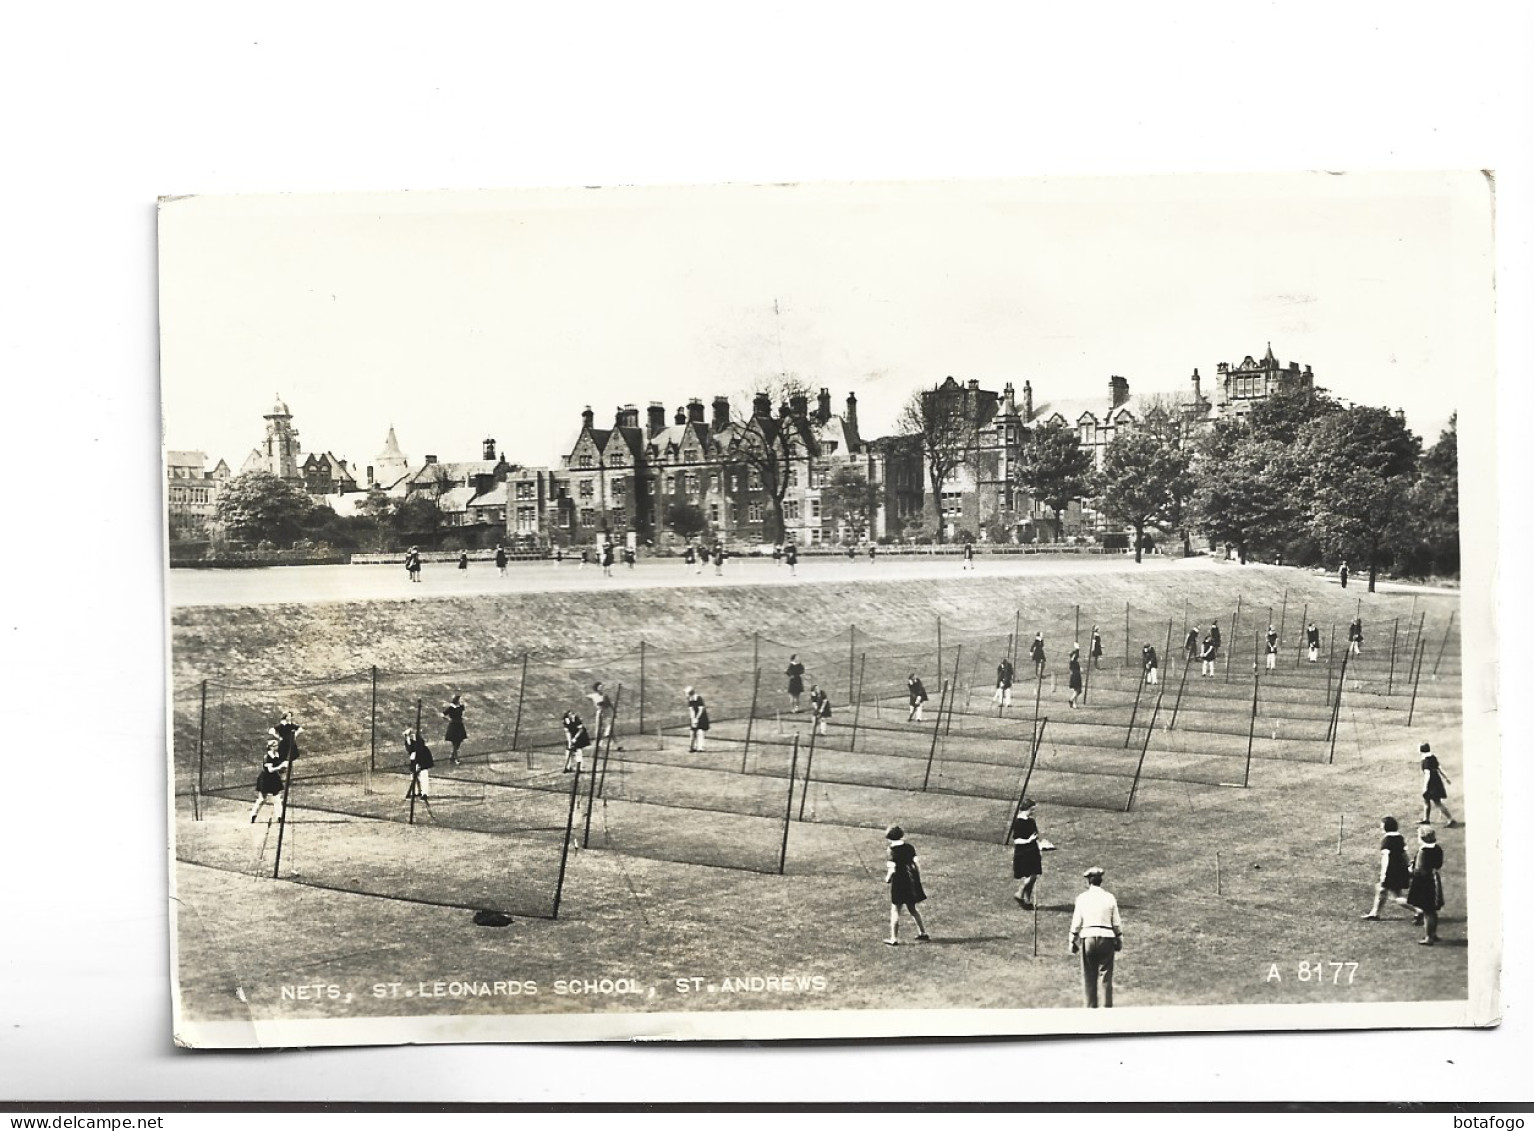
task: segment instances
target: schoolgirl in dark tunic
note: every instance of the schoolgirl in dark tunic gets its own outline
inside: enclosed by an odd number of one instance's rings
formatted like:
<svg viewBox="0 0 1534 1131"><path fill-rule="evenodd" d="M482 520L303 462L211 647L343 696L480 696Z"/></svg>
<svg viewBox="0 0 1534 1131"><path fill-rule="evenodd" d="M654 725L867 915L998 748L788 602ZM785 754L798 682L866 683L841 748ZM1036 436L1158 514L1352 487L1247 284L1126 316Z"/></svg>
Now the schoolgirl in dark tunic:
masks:
<svg viewBox="0 0 1534 1131"><path fill-rule="evenodd" d="M411 547L406 555L405 564L410 582L420 582L421 558L417 548Z"/></svg>
<svg viewBox="0 0 1534 1131"><path fill-rule="evenodd" d="M279 750L285 760L291 761L297 758L300 752L296 737L304 729L293 721L291 712L284 711L279 722L268 731L269 735L278 740Z"/></svg>
<svg viewBox="0 0 1534 1131"><path fill-rule="evenodd" d="M714 547L713 561L716 576L722 576L722 569L727 555L722 541Z"/></svg>
<svg viewBox="0 0 1534 1131"><path fill-rule="evenodd" d="M1357 656L1361 651L1363 640L1363 632L1361 618L1355 617L1349 627L1348 636L1351 653Z"/></svg>
<svg viewBox="0 0 1534 1131"><path fill-rule="evenodd" d="M467 571L469 564L468 552L464 550L460 552L457 568L461 571Z"/></svg>
<svg viewBox="0 0 1534 1131"><path fill-rule="evenodd" d="M683 558L685 566L694 566L696 559L696 554L693 546L689 543L684 552Z"/></svg>
<svg viewBox="0 0 1534 1131"><path fill-rule="evenodd" d="M1206 636L1203 642L1200 655L1201 663L1201 675L1207 677L1213 677L1217 652L1217 646L1210 637Z"/></svg>
<svg viewBox="0 0 1534 1131"><path fill-rule="evenodd" d="M1039 877L1042 873L1042 856L1039 829L1034 817L1036 806L1032 800L1024 799L1020 804L1011 828L1013 878L1020 883L1014 898L1026 911L1034 908L1033 893Z"/></svg>
<svg viewBox="0 0 1534 1131"><path fill-rule="evenodd" d="M1074 708L1081 693L1083 684L1081 664L1077 655L1073 653L1068 662L1069 675L1068 680L1070 695L1068 706Z"/></svg>
<svg viewBox="0 0 1534 1131"><path fill-rule="evenodd" d="M1089 658L1094 669L1100 668L1100 661L1103 651L1101 636L1098 627L1093 625L1089 647Z"/></svg>
<svg viewBox="0 0 1534 1131"><path fill-rule="evenodd" d="M498 545L495 554L495 564L501 577L506 576L506 571L508 563L508 557L503 546Z"/></svg>
<svg viewBox="0 0 1534 1131"><path fill-rule="evenodd" d="M459 765L458 751L468 735L463 721L466 705L462 703L460 693L454 693L449 703L444 705L441 712L442 716L448 720L444 738L451 745L450 764Z"/></svg>
<svg viewBox="0 0 1534 1131"><path fill-rule="evenodd" d="M963 556L963 570L974 570L974 549L972 543L966 543L964 547Z"/></svg>
<svg viewBox="0 0 1534 1131"><path fill-rule="evenodd" d="M1436 842L1436 831L1425 825L1418 829L1418 845L1411 867L1411 874L1407 891L1407 904L1417 912L1414 922L1424 927L1424 937L1418 941L1420 945L1434 945L1437 941L1438 912L1445 905L1440 872L1444 862L1443 848Z"/></svg>
<svg viewBox="0 0 1534 1131"><path fill-rule="evenodd" d="M784 552L784 558L792 573L796 573L796 568L798 557L797 545L791 542L786 545Z"/></svg>
<svg viewBox="0 0 1534 1131"><path fill-rule="evenodd" d="M611 576L611 571L614 560L614 550L611 542L607 542L603 544L601 551L601 565L605 576Z"/></svg>
<svg viewBox="0 0 1534 1131"><path fill-rule="evenodd" d="M685 693L689 714L691 737L689 752L702 752L704 748L704 736L710 728L710 721L704 699L691 687L687 687Z"/></svg>
<svg viewBox="0 0 1534 1131"><path fill-rule="evenodd" d="M1429 821L1435 804L1446 820L1446 827L1455 827L1457 823L1444 804L1446 797L1445 785L1450 781L1440 768L1437 757L1431 752L1430 744L1424 742L1419 749L1423 778L1424 822Z"/></svg>
<svg viewBox="0 0 1534 1131"><path fill-rule="evenodd" d="M1214 648L1217 655L1222 643L1221 633L1218 621L1211 624L1207 639L1212 642Z"/></svg>
<svg viewBox="0 0 1534 1131"><path fill-rule="evenodd" d="M928 695L921 680L913 672L908 677L908 693L910 709L908 716L908 722L923 722L923 711L924 705L928 700Z"/></svg>
<svg viewBox="0 0 1534 1131"><path fill-rule="evenodd" d="M275 818L281 821L283 813L282 797L284 789L283 772L289 764L279 751L279 745L277 739L269 739L262 766L255 786L257 798L250 815L250 823L254 824L263 804L272 803Z"/></svg>
<svg viewBox="0 0 1534 1131"><path fill-rule="evenodd" d="M584 750L591 746L591 737L579 715L567 711L562 718L562 725L566 736L567 753L562 772L578 771L583 766Z"/></svg>
<svg viewBox="0 0 1534 1131"><path fill-rule="evenodd" d="M1276 666L1276 660L1279 645L1277 632L1274 626L1269 624L1266 635L1266 670L1274 670Z"/></svg>
<svg viewBox="0 0 1534 1131"><path fill-rule="evenodd" d="M1012 696L1011 692L1014 678L1014 669L1010 659L1004 656L997 667L996 687L992 702L1007 707L1011 706Z"/></svg>
<svg viewBox="0 0 1534 1131"><path fill-rule="evenodd" d="M1040 677L1044 674L1046 661L1044 641L1041 633L1037 633L1030 647L1030 655L1036 667L1036 675Z"/></svg>
<svg viewBox="0 0 1534 1131"><path fill-rule="evenodd" d="M417 795L423 801L429 801L429 771L434 765L434 759L424 739L413 729L407 728L404 732L404 746L412 772Z"/></svg>
<svg viewBox="0 0 1534 1131"><path fill-rule="evenodd" d="M823 736L827 734L828 722L832 714L832 709L828 693L814 685L811 690L811 703L815 732Z"/></svg>
<svg viewBox="0 0 1534 1131"><path fill-rule="evenodd" d="M796 713L801 712L801 699L804 689L803 677L805 673L805 666L798 661L797 654L792 654L785 672L787 679L787 692L790 698L792 710Z"/></svg>
<svg viewBox="0 0 1534 1131"><path fill-rule="evenodd" d="M883 941L889 946L899 946L898 932L900 911L902 907L908 910L917 927L919 941L930 940L917 906L927 898L920 875L919 858L913 845L905 842L903 830L897 825L889 828L885 834L888 845L885 883L889 886L890 900L889 937Z"/></svg>
<svg viewBox="0 0 1534 1131"><path fill-rule="evenodd" d="M1312 621L1306 628L1306 640L1308 652L1308 663L1318 663L1320 638L1319 629Z"/></svg>
<svg viewBox="0 0 1534 1131"><path fill-rule="evenodd" d="M1148 642L1142 647L1142 664L1145 674L1145 684L1154 686L1159 680L1159 660L1155 648Z"/></svg>
<svg viewBox="0 0 1534 1131"><path fill-rule="evenodd" d="M1400 832L1397 820L1392 816L1384 816L1381 821L1382 837L1380 845L1380 874L1372 907L1369 912L1360 917L1365 920L1378 920L1386 895L1404 907L1408 902L1405 893L1410 883L1411 871L1407 855L1404 835Z"/></svg>
<svg viewBox="0 0 1534 1131"><path fill-rule="evenodd" d="M1189 629L1184 644L1186 661L1191 664L1200 658L1201 648L1197 627Z"/></svg>

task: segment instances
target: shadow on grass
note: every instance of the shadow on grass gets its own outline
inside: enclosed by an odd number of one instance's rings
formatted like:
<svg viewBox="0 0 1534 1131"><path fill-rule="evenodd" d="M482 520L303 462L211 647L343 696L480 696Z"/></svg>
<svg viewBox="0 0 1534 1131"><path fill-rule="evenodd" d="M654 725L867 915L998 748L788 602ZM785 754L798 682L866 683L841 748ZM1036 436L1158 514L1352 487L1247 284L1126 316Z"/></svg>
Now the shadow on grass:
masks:
<svg viewBox="0 0 1534 1131"><path fill-rule="evenodd" d="M1009 941L1012 936L1004 935L994 936L940 937L934 937L926 941L927 945L939 946L944 945L964 945L982 943Z"/></svg>

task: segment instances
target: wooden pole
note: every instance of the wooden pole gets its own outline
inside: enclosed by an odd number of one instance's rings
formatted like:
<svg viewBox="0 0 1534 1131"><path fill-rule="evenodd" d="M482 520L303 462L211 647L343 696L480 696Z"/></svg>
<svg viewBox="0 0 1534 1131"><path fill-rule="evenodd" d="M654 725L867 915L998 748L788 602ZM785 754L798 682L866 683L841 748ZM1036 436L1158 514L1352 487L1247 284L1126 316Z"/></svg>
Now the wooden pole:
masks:
<svg viewBox="0 0 1534 1131"><path fill-rule="evenodd" d="M1168 730L1175 729L1175 724L1186 684L1188 673L1191 668L1191 661L1184 664L1172 716L1168 725Z"/></svg>
<svg viewBox="0 0 1534 1131"><path fill-rule="evenodd" d="M1009 657L1015 668L1017 655L1017 650L1020 645L1020 607L1015 612L1014 631L1010 646L1010 653Z"/></svg>
<svg viewBox="0 0 1534 1131"><path fill-rule="evenodd" d="M742 757L741 773L744 775L747 771L747 760L749 752L757 709L761 669L757 668L754 673L752 703L748 721L744 747Z"/></svg>
<svg viewBox="0 0 1534 1131"><path fill-rule="evenodd" d="M1036 671L1036 688L1035 705L1033 721L1033 729L1036 734L1038 730L1040 715L1042 683L1042 672Z"/></svg>
<svg viewBox="0 0 1534 1131"><path fill-rule="evenodd" d="M1254 745L1255 725L1258 709L1258 698L1260 683L1261 664L1257 662L1257 651L1260 647L1262 635L1259 631L1256 635L1256 642L1254 646L1254 679L1252 706L1250 715L1248 743L1243 781L1243 788L1249 787L1250 771Z"/></svg>
<svg viewBox="0 0 1534 1131"><path fill-rule="evenodd" d="M1147 728L1128 799L1124 811L1129 812L1132 808L1133 802L1137 793L1138 784L1147 755L1149 743L1154 732L1155 724L1164 693L1164 684L1158 686L1158 691L1151 721Z"/></svg>
<svg viewBox="0 0 1534 1131"><path fill-rule="evenodd" d="M813 726L807 752L806 774L800 794L797 819L803 822L805 804L808 792L808 788L812 780L813 760L818 732L818 726Z"/></svg>
<svg viewBox="0 0 1534 1131"><path fill-rule="evenodd" d="M1420 638L1417 647L1417 654L1414 658L1413 665L1416 675L1413 680L1413 687L1407 724L1409 728L1414 718L1414 712L1420 678L1420 658L1423 648Z"/></svg>
<svg viewBox="0 0 1534 1131"><path fill-rule="evenodd" d="M1334 759L1337 734L1340 729L1340 710L1346 671L1351 652L1345 653L1337 687L1329 736L1330 744L1328 759L1328 765L1332 764Z"/></svg>
<svg viewBox="0 0 1534 1131"><path fill-rule="evenodd" d="M854 752L860 717L861 706L864 688L864 679L866 672L866 652L859 659L857 691L854 703L853 723L849 743L849 752Z"/></svg>
<svg viewBox="0 0 1534 1131"><path fill-rule="evenodd" d="M1238 593L1238 606L1232 617L1229 636L1231 645L1227 651L1227 657L1225 675L1225 681L1229 682L1230 678L1231 664L1234 652L1234 643L1237 638L1237 627L1239 619L1241 597Z"/></svg>
<svg viewBox="0 0 1534 1131"><path fill-rule="evenodd" d="M1125 630L1124 634L1125 648L1124 664L1126 668L1130 665L1130 604L1126 601L1125 612Z"/></svg>
<svg viewBox="0 0 1534 1131"><path fill-rule="evenodd" d="M1306 644L1305 639L1305 632L1309 625L1308 614L1308 602L1306 602L1302 613L1301 622L1301 631L1299 635L1296 653L1296 665L1300 664L1304 658L1304 652Z"/></svg>
<svg viewBox="0 0 1534 1131"><path fill-rule="evenodd" d="M200 796L204 788L204 759L206 708L208 682L205 678L201 683L197 759L197 772L193 787L194 821L200 821Z"/></svg>
<svg viewBox="0 0 1534 1131"><path fill-rule="evenodd" d="M1452 628L1454 622L1456 610L1451 612L1437 656L1432 674L1436 677L1438 673L1440 664L1444 654Z"/></svg>
<svg viewBox="0 0 1534 1131"><path fill-rule="evenodd" d="M954 682L954 692L949 698L947 717L944 727L945 736L951 733L951 724L954 702L957 697L957 686L963 646L962 643L956 651L953 676Z"/></svg>
<svg viewBox="0 0 1534 1131"><path fill-rule="evenodd" d="M856 625L854 624L850 627L849 642L848 700L851 701L855 696L855 671L856 651L855 647L856 633Z"/></svg>
<svg viewBox="0 0 1534 1131"><path fill-rule="evenodd" d="M936 749L943 719L944 709L949 692L949 682L945 679L942 684L940 692L940 700L929 750L929 757L926 767L922 787L922 792L927 790Z"/></svg>
<svg viewBox="0 0 1534 1131"><path fill-rule="evenodd" d="M785 871L789 832L793 810L793 797L797 768L797 760L800 741L797 731L794 736L790 772L788 776L788 792L778 870L778 874L782 875Z"/></svg>
<svg viewBox="0 0 1534 1131"><path fill-rule="evenodd" d="M644 734L645 728L646 684L646 641L641 637L640 644L639 682L638 699L638 729L640 735Z"/></svg>
<svg viewBox="0 0 1534 1131"><path fill-rule="evenodd" d="M1165 645L1161 659L1161 666L1169 668L1170 666L1171 644L1173 628L1173 619L1169 618Z"/></svg>
<svg viewBox="0 0 1534 1131"><path fill-rule="evenodd" d="M759 652L759 648L760 636L759 632L753 632L753 671L760 671Z"/></svg>
<svg viewBox="0 0 1534 1131"><path fill-rule="evenodd" d="M1278 628L1279 632L1279 639L1283 640L1286 624L1287 601L1288 589L1287 585L1283 592L1280 619Z"/></svg>
<svg viewBox="0 0 1534 1131"><path fill-rule="evenodd" d="M1332 678L1334 667L1335 622L1329 628L1327 676L1327 704L1330 705L1332 701Z"/></svg>
<svg viewBox="0 0 1534 1131"><path fill-rule="evenodd" d="M1028 766L1019 792L1017 801L1008 817L1008 833L1003 842L1010 840L1010 834L1011 822L1022 802L1028 795L1028 788L1034 768L1036 764L1037 754L1042 744L1042 737L1049 721L1046 717L1039 722L1030 746L1030 754Z"/></svg>
<svg viewBox="0 0 1534 1131"><path fill-rule="evenodd" d="M523 706L525 699L525 688L529 658L529 654L525 649L523 657L514 727L512 749L516 750L519 744L520 728L523 712ZM531 766L531 750L527 756L528 765Z"/></svg>
<svg viewBox="0 0 1534 1131"><path fill-rule="evenodd" d="M371 669L370 729L370 772L376 772L377 732L377 697L378 675L377 665L373 665Z"/></svg>
<svg viewBox="0 0 1534 1131"><path fill-rule="evenodd" d="M1389 673L1387 679L1387 698L1393 691L1393 678L1396 660L1399 624L1399 616L1393 620L1392 643L1390 655Z"/></svg>
<svg viewBox="0 0 1534 1131"><path fill-rule="evenodd" d="M1336 854L1340 856L1342 852L1345 813L1339 813L1339 819L1337 852Z"/></svg>
<svg viewBox="0 0 1534 1131"><path fill-rule="evenodd" d="M1075 605L1075 628L1073 638L1073 643L1079 644L1080 636L1080 608L1079 603Z"/></svg>
<svg viewBox="0 0 1534 1131"><path fill-rule="evenodd" d="M272 879L280 879L280 864L284 841L284 834L291 803L291 788L294 775L295 761L289 758L284 780L283 801L282 812L278 820L278 837L276 846Z"/></svg>
<svg viewBox="0 0 1534 1131"><path fill-rule="evenodd" d="M415 718L415 735L419 738L421 734L422 699L418 697L416 705Z"/></svg>
<svg viewBox="0 0 1534 1131"><path fill-rule="evenodd" d="M936 619L937 661L937 671L939 679L942 680L943 666L942 628L941 618L939 615Z"/></svg>
<svg viewBox="0 0 1534 1131"><path fill-rule="evenodd" d="M1130 721L1127 728L1123 748L1127 749L1130 743L1139 705L1145 682L1145 676L1142 670L1137 683L1137 691Z"/></svg>
<svg viewBox="0 0 1534 1131"><path fill-rule="evenodd" d="M562 890L573 832L573 824L580 783L580 767L577 763L572 780L567 815L567 823L562 848L551 917L557 919L562 896Z"/></svg>

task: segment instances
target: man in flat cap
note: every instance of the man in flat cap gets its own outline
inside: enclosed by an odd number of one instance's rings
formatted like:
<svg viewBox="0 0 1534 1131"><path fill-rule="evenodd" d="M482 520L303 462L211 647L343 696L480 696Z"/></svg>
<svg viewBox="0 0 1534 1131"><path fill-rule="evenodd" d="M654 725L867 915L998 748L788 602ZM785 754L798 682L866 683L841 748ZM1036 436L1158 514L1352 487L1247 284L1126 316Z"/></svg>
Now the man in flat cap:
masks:
<svg viewBox="0 0 1534 1131"><path fill-rule="evenodd" d="M1084 1003L1087 1008L1099 1008L1099 981L1102 988L1101 1007L1111 1008L1113 1004L1113 972L1115 955L1122 947L1122 925L1116 898L1101 886L1105 870L1095 866L1085 870L1086 889L1076 898L1069 938L1071 952L1082 955Z"/></svg>

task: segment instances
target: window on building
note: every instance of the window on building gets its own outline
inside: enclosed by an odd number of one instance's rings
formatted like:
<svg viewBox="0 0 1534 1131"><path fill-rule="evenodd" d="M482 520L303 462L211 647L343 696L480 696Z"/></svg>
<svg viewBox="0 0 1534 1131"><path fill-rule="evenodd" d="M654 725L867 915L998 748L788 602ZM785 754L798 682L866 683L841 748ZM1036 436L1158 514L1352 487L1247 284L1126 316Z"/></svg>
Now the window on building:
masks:
<svg viewBox="0 0 1534 1131"><path fill-rule="evenodd" d="M783 516L785 521L796 522L800 519L800 505L798 500L784 500L782 504Z"/></svg>
<svg viewBox="0 0 1534 1131"><path fill-rule="evenodd" d="M761 489L763 485L760 470L753 467L748 473L748 484L751 489Z"/></svg>
<svg viewBox="0 0 1534 1131"><path fill-rule="evenodd" d="M764 508L763 503L759 502L751 502L748 509L749 521L753 523L761 523L764 519Z"/></svg>
<svg viewBox="0 0 1534 1131"><path fill-rule="evenodd" d="M818 527L814 527L810 529L810 540L811 544L820 544L822 541L822 530Z"/></svg>
<svg viewBox="0 0 1534 1131"><path fill-rule="evenodd" d="M809 506L809 516L811 520L819 520L821 516L821 500L818 498L812 498L808 500Z"/></svg>
<svg viewBox="0 0 1534 1131"><path fill-rule="evenodd" d="M595 525L595 510L590 507L585 507L580 509L580 522L583 527L590 527Z"/></svg>
<svg viewBox="0 0 1534 1131"><path fill-rule="evenodd" d="M517 531L522 532L532 532L536 530L537 524L537 515L536 508L531 506L522 506L517 508Z"/></svg>
<svg viewBox="0 0 1534 1131"><path fill-rule="evenodd" d="M675 492L676 486L676 475L668 473L664 477L664 492L668 494Z"/></svg>
<svg viewBox="0 0 1534 1131"><path fill-rule="evenodd" d="M690 495L696 495L699 491L699 475L695 472L687 472L685 478L686 492Z"/></svg>
<svg viewBox="0 0 1534 1131"><path fill-rule="evenodd" d="M717 524L720 520L721 514L720 504L716 502L709 504L709 511L710 521Z"/></svg>
<svg viewBox="0 0 1534 1131"><path fill-rule="evenodd" d="M609 466L616 467L620 467L625 466L625 457L622 450L617 450L612 452L607 461Z"/></svg>
<svg viewBox="0 0 1534 1131"><path fill-rule="evenodd" d="M578 466L583 469L590 469L593 465L593 457L588 453L580 455L578 462Z"/></svg>
<svg viewBox="0 0 1534 1131"><path fill-rule="evenodd" d="M797 488L799 484L798 470L796 466L790 465L787 470L787 486L790 488Z"/></svg>
<svg viewBox="0 0 1534 1131"><path fill-rule="evenodd" d="M941 499L941 507L944 517L958 517L963 515L963 493L959 491L943 491Z"/></svg>
<svg viewBox="0 0 1534 1131"><path fill-rule="evenodd" d="M615 479L611 481L611 493L614 499L620 500L624 498L626 491L626 480L622 479Z"/></svg>
<svg viewBox="0 0 1534 1131"><path fill-rule="evenodd" d="M593 497L594 493L594 483L590 480L582 480L578 486L578 496L582 499L589 499Z"/></svg>
<svg viewBox="0 0 1534 1131"><path fill-rule="evenodd" d="M518 481L516 488L516 496L518 500L531 500L535 498L535 483L532 481Z"/></svg>
<svg viewBox="0 0 1534 1131"><path fill-rule="evenodd" d="M1088 421L1080 425L1079 432L1079 440L1082 445L1092 445L1094 436L1094 425Z"/></svg>

